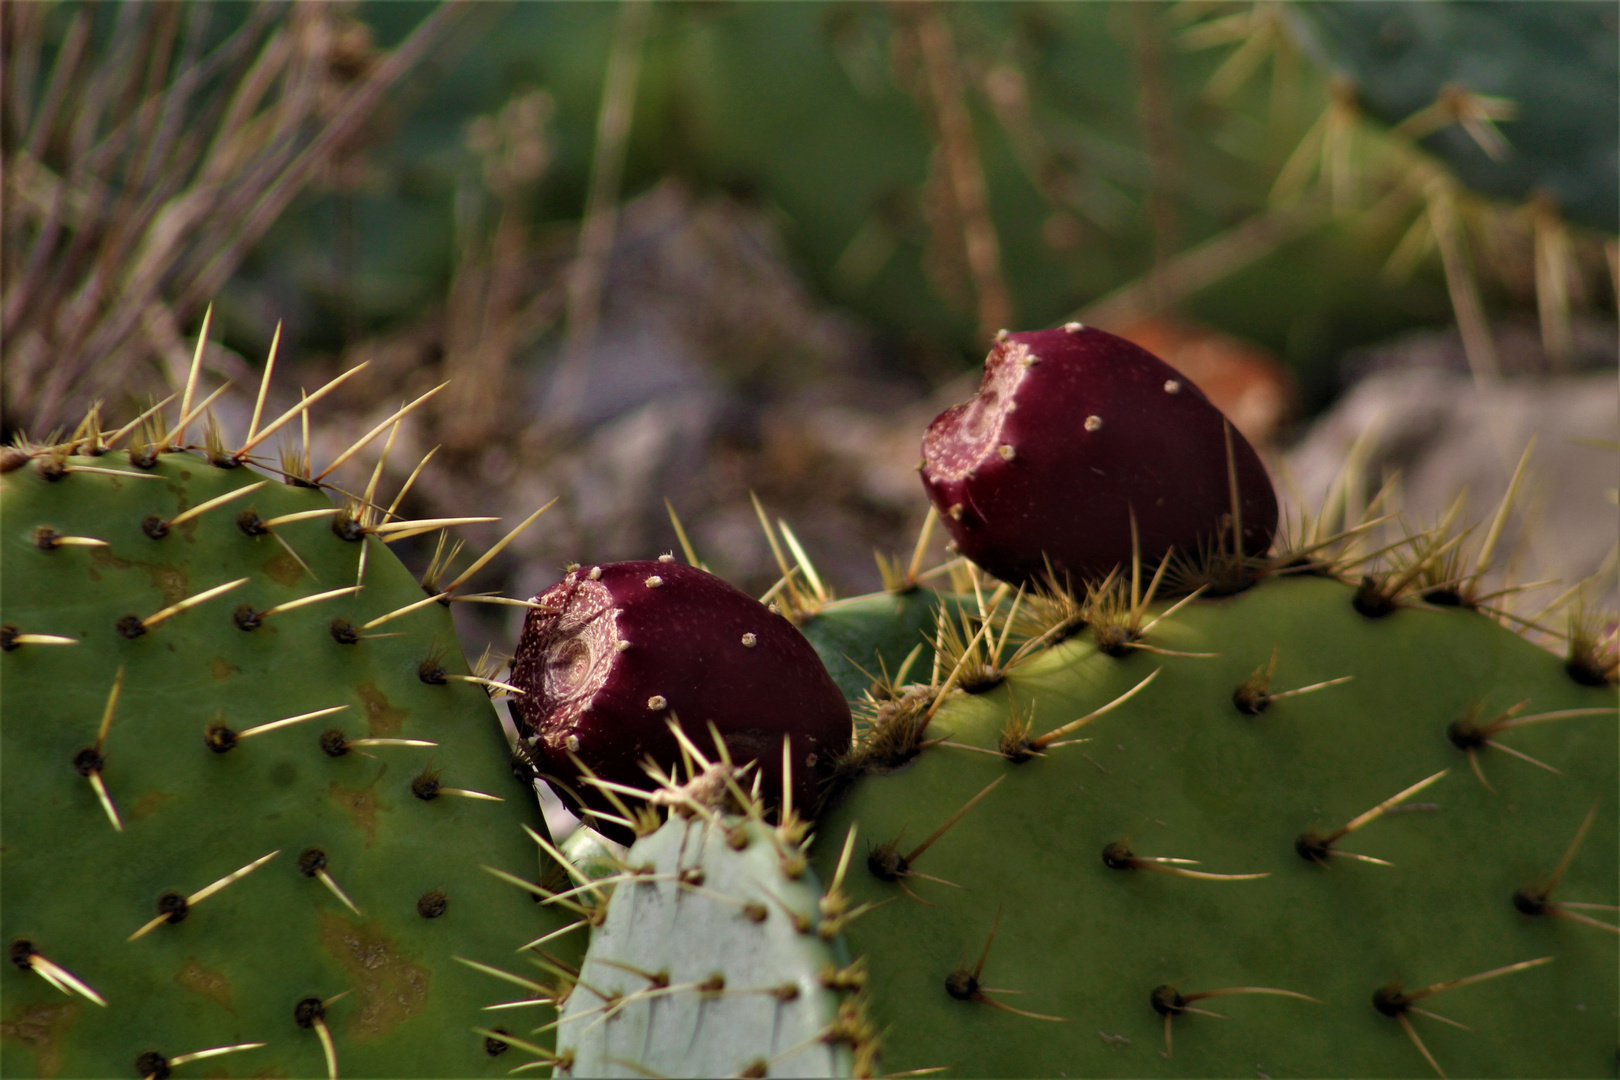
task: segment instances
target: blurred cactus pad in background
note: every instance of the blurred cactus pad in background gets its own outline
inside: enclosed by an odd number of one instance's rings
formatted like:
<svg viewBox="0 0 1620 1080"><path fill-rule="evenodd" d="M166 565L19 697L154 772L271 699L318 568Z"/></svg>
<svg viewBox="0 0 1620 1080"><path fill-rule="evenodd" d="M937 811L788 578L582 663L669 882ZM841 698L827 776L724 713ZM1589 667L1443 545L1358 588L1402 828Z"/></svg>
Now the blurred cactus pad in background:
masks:
<svg viewBox="0 0 1620 1080"><path fill-rule="evenodd" d="M4 680L2 1071L36 1076L873 1074L949 1066L948 1075L1611 1075L1615 1071L1620 500L1620 15L1588 2L705 3L197 3L0 4L0 670ZM1086 469L1034 459L1072 436L1010 425L981 476L919 484L924 431L978 388L987 350L1058 340L1076 323L1107 352L1116 334L1160 358L1131 426L1082 407L1072 439L1152 438L1161 398L1200 403L1198 466L1155 488L1158 457L1126 451L1133 473L1020 516L985 484L1041 467L1067 484ZM715 685L761 685L749 657L803 652L803 635L852 711L853 730L803 759L758 750L798 723L726 718L758 766L668 703L709 699L642 683L696 667ZM693 659L636 667L622 774L594 777L537 699L626 659L662 625ZM723 658L658 608L620 620L572 599L658 580L657 605L705 575L662 556L728 580ZM1106 492L1073 568L1033 523L1072 517ZM581 660L568 635L593 620L617 651ZM526 621L552 651L515 664ZM824 718L844 713L807 651ZM634 754L658 746L661 775L634 776Z"/></svg>
<svg viewBox="0 0 1620 1080"><path fill-rule="evenodd" d="M535 595L577 558L641 559L675 544L662 503L669 498L726 576L759 592L774 573L746 495L793 515L831 577L857 590L876 587L870 549L903 547L917 527L914 431L963 392L994 331L1082 321L1142 343L1193 378L1286 478L1282 496L1314 506L1358 439L1366 488L1400 469L1409 511L1432 518L1466 485L1469 517L1489 513L1525 440L1542 431L1538 517L1553 533L1613 534L1560 478L1579 473L1611 487L1614 410L1586 386L1615 367L1616 20L1603 5L1576 3L1320 4L979 4L15 5L5 11L4 430L44 435L99 400L135 407L177 388L204 305L217 305L204 381L235 384L216 407L239 420L278 323L285 338L283 402L365 359L371 366L331 398L311 437L330 444L448 378L452 387L403 427L401 450L443 447L438 476L411 496L428 516L500 515L560 495L552 525L498 564L515 591ZM1584 578L1601 566L1608 540L1564 550L1527 540L1519 580ZM463 633L505 642L517 627L493 615ZM412 566L431 555L420 543L401 550Z"/></svg>

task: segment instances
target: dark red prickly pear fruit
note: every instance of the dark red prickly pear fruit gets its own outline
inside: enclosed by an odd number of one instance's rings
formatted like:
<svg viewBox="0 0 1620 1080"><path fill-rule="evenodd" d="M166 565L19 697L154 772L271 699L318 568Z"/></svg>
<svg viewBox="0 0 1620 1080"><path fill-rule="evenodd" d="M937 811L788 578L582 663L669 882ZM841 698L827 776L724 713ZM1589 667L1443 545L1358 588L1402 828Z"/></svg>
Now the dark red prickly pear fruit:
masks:
<svg viewBox="0 0 1620 1080"><path fill-rule="evenodd" d="M1109 333L1071 324L1062 329L1005 334L990 352L976 397L937 416L923 439L922 481L962 554L1004 581L1037 584L1045 581L1049 563L1059 580L1097 580L1132 558L1131 515L1134 510L1142 560L1155 563L1172 547L1186 557L1224 536L1231 551L1231 505L1225 418L1186 377L1145 350ZM1257 556L1268 551L1279 519L1275 494L1263 465L1249 443L1232 428L1231 446L1240 501L1244 553Z"/></svg>
<svg viewBox="0 0 1620 1080"><path fill-rule="evenodd" d="M576 568L535 601L546 609L530 609L513 666L512 683L525 693L514 699L523 734L534 738L543 771L558 777L591 807L606 811L610 805L595 787L581 783L571 753L601 778L647 790L655 787L640 763L649 757L674 776L682 755L666 721L675 717L692 742L714 760L710 722L719 730L736 765L757 760L768 803L780 798L783 736L791 738L794 807L812 813L822 782L851 741L851 719L848 704L809 643L789 621L717 577L693 567L661 559Z"/></svg>

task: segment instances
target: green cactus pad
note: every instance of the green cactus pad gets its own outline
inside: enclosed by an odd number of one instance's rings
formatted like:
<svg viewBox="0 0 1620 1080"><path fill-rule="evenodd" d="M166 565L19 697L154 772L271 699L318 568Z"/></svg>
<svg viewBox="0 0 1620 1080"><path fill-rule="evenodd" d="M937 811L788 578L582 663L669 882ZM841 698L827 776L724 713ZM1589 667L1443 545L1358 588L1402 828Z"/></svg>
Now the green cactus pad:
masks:
<svg viewBox="0 0 1620 1080"><path fill-rule="evenodd" d="M468 671L445 607L433 602L366 630L366 623L428 597L377 536L340 538L326 494L170 452L143 470L118 451L97 457L39 457L0 480L5 569L0 618L8 626L0 670L5 682L3 931L14 961L1 976L0 1067L8 1076L327 1075L322 1025L343 1076L493 1075L511 1067L472 1032L502 986L452 957L507 965L516 944L562 926L562 914L480 869L484 864L533 879L541 854L521 827L545 828L531 789L508 768L509 748L483 688L452 677ZM287 514L327 511L250 536L237 519L249 510L262 522ZM362 589L283 611L279 604L356 584L361 549L368 551ZM50 986L51 964L67 970L106 1004ZM149 926L166 894L189 898L182 921ZM255 484L259 487L165 530L159 527L186 510ZM154 621L170 606L239 580L229 591ZM253 1043L263 1045L192 1063L186 1054ZM119 673L122 685L102 744L97 733ZM364 739L426 740L435 746L343 744ZM262 731L254 728L329 708L337 711ZM196 894L251 865L253 870L200 899ZM99 777L122 829L94 789ZM551 946L565 956L578 933Z"/></svg>
<svg viewBox="0 0 1620 1080"><path fill-rule="evenodd" d="M1167 619L1120 659L1098 652L1089 630L1032 657L990 692L948 698L924 734L937 740L904 769L863 778L819 818L815 865L827 874L850 827L862 838L845 885L854 904L893 901L848 926L851 951L868 962L873 1020L884 1031L886 1071L948 1066L952 1076L1430 1075L1431 1068L1401 1026L1404 1019L1451 1076L1612 1076L1616 1062L1617 954L1614 934L1569 918L1521 914L1514 893L1546 882L1596 803L1594 822L1550 899L1602 905L1620 901L1617 843L1617 731L1614 690L1576 685L1558 658L1473 611L1410 605L1373 620L1352 608L1353 589L1329 578L1269 580L1234 598L1193 603ZM1487 720L1528 698L1522 716L1565 710L1610 710L1497 731L1494 741L1559 770L1556 774L1487 744L1474 750L1488 789L1447 734L1456 719ZM1014 762L997 752L1010 721L1027 717L1037 737L1116 699L1161 668L1135 697L1065 738L1087 739ZM1322 866L1301 856L1298 838L1332 831L1444 769L1445 775L1331 846L1394 865L1324 854ZM1353 679L1244 713L1233 695L1277 653L1270 694L1353 675ZM1400 1004L1382 1016L1373 993L1397 980L1407 992L1545 957L1551 961ZM912 851L978 793L984 796L911 862L912 875L882 881L863 862ZM1154 868L1267 877L1215 880L1152 872ZM1316 999L1257 993L1199 999L1198 994L1258 987ZM1170 1054L1160 1004L1190 1006L1172 1017ZM1465 1032L1418 1013L1420 1007L1470 1026Z"/></svg>
<svg viewBox="0 0 1620 1080"><path fill-rule="evenodd" d="M826 941L818 932L822 891L797 846L757 819L684 818L674 814L660 830L638 841L626 856L627 878L615 886L605 919L593 935L580 980L561 1015L557 1045L571 1076L849 1076L852 1068L852 1048L841 1039L863 972L850 967L841 937Z"/></svg>
<svg viewBox="0 0 1620 1080"><path fill-rule="evenodd" d="M559 849L576 873L575 878L580 874L593 880L615 876L619 871L624 848L591 829L582 827L574 829L560 845Z"/></svg>
<svg viewBox="0 0 1620 1080"><path fill-rule="evenodd" d="M834 601L819 608L799 629L815 648L845 697L855 701L885 670L892 678L915 647L924 646L913 665L912 673L927 672L934 656L929 643L934 632L938 611L955 603L952 599L930 590L916 589L905 593L883 593Z"/></svg>
<svg viewBox="0 0 1620 1080"><path fill-rule="evenodd" d="M1620 101L1616 24L1610 11L1598 5L1530 3L1454 4L1378 2L1298 4L1290 14L1307 34L1307 45L1355 83L1358 100L1371 115L1393 127L1456 88L1513 101L1515 115L1500 125L1510 149L1495 160L1459 125L1448 125L1423 139L1423 144L1446 161L1466 185L1487 194L1521 200L1540 193L1551 197L1569 219L1612 234L1619 227L1616 116Z"/></svg>

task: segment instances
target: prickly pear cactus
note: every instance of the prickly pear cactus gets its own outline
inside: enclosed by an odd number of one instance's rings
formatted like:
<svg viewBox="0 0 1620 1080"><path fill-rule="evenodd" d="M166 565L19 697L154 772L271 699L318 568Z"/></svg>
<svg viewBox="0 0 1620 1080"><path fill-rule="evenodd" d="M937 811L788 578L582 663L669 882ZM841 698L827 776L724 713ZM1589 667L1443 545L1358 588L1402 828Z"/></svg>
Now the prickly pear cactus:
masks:
<svg viewBox="0 0 1620 1080"><path fill-rule="evenodd" d="M1552 198L1570 220L1611 233L1620 227L1616 164L1617 55L1616 22L1606 8L1581 4L1405 4L1381 2L1292 4L1290 14L1308 48L1353 82L1361 106L1384 124L1410 126L1425 109L1461 123L1418 127L1426 147L1444 159L1466 185L1487 194L1521 200L1539 193ZM1494 139L1483 129L1494 113L1503 121Z"/></svg>
<svg viewBox="0 0 1620 1080"><path fill-rule="evenodd" d="M1210 413L1189 453L1208 476L1225 458L1227 500L1148 471L1108 491L1133 512L1101 534L1069 515L1077 488L1054 510L1027 476L978 466L1023 463L1047 477L1094 452L1111 422L1074 424L1084 410L1030 412L1017 433L1057 457L1027 454L998 437L962 443L948 465L977 488L978 514L1005 498L1031 510L997 515L973 561L1012 568L1000 584L958 559L946 565L953 593L922 599L916 565L883 596L831 602L799 549L778 590L824 658L869 675L854 713L855 736L820 804L811 862L831 886L815 907L844 933L869 1002L851 1022L857 1075L877 1066L871 1031L882 1031L884 1070L991 1076L1425 1075L1609 1075L1616 1064L1619 734L1614 623L1575 611L1560 656L1508 629L1547 631L1545 616L1517 617L1479 585L1513 496L1467 558L1453 518L1364 555L1375 519L1352 524L1348 503L1274 533L1270 516L1255 547L1246 542L1251 494L1275 507L1258 459L1246 470ZM717 1032L693 1018L659 1027L654 1018L679 953L720 959L741 951L765 966L749 986L785 985L805 966L798 952L740 950L733 914L681 895L680 870L630 855L609 913L667 872L657 912L597 930L586 972L559 1021L593 1033L564 1065L645 1074L728 1069L774 1074L781 1021L731 1008ZM1154 403L1185 391L1158 378L1109 387L1148 451L1155 422L1186 426L1185 414ZM1050 553L1077 539L1098 549L1033 581L1029 551ZM1177 533L1144 550L1137 505ZM714 814L671 781L650 802ZM1061 353L1080 329L1008 337ZM671 835L708 853L714 824L676 827ZM994 427L961 407L944 415L979 436ZM978 405L1002 404L1006 389L989 378ZM649 808L622 809L644 835ZM905 622L932 610L931 633ZM746 887L723 902L746 912ZM843 1027L811 1029L823 1045ZM607 1033L632 1004L636 1020ZM1349 527L1324 537L1328 517Z"/></svg>
<svg viewBox="0 0 1620 1080"><path fill-rule="evenodd" d="M1287 552L1243 567L1167 568L1165 577L1246 582L1229 597L1152 601L1155 584L1113 576L1083 596L1018 594L977 581L942 605L946 624L927 636L938 657L932 678L914 664L909 685L874 685L857 711L857 739L817 824L811 859L847 923L850 954L864 967L869 1029L881 1032L884 1072L946 1067L966 1075L1372 1075L1585 1076L1612 1073L1620 1002L1613 906L1620 896L1615 797L1620 769L1612 639L1576 625L1568 656L1538 648L1496 621L1439 564L1451 546L1425 533L1404 569L1342 582L1329 562ZM680 910L653 935L617 938L612 959L641 971L662 971L671 939L721 957L733 939ZM673 1075L708 1035L637 1030L619 1061ZM866 618L844 627L835 604L808 618L804 630L883 652L869 620L891 597L846 602ZM774 1028L740 1022L714 1038L742 1060L769 1059ZM569 1001L583 1021L611 1011L587 996ZM622 974L607 996L647 987Z"/></svg>
<svg viewBox="0 0 1620 1080"><path fill-rule="evenodd" d="M874 765L818 822L817 866L826 873L851 829L865 844L845 887L856 904L891 902L848 927L852 951L868 961L873 1019L885 1033L885 1070L947 1066L966 1075L1383 1075L1423 1075L1433 1064L1459 1075L1603 1075L1614 1071L1617 961L1613 927L1594 926L1590 906L1620 899L1616 854L1617 725L1613 687L1580 686L1561 661L1477 612L1407 603L1373 619L1357 610L1358 590L1331 579L1268 580L1238 596L1186 605L1144 634L1160 605L1111 622L1095 604L1091 629L1026 657L979 693L950 696L922 726L902 768ZM909 718L891 707L890 725L918 725L926 695Z"/></svg>
<svg viewBox="0 0 1620 1080"><path fill-rule="evenodd" d="M856 996L864 983L864 968L849 963L836 912L828 904L793 829L772 828L757 817L722 816L706 806L689 802L664 825L629 848L621 873L597 886L607 907L575 987L558 1019L559 1074L575 1076L849 1076L858 1059L868 1068L872 1039Z"/></svg>
<svg viewBox="0 0 1620 1080"><path fill-rule="evenodd" d="M529 881L547 864L523 829L544 830L527 776L515 780L507 744L484 688L471 682L448 615L389 552L380 533L334 507L324 492L146 444L136 452L8 451L0 492L5 570L1 594L5 852L3 930L12 961L1 976L0 1071L35 1076L337 1075L491 1075L508 1070L505 1045L476 1034L503 984L459 959L544 974L512 956L515 945L562 928L566 913L487 873L486 866ZM545 946L567 962L579 933Z"/></svg>

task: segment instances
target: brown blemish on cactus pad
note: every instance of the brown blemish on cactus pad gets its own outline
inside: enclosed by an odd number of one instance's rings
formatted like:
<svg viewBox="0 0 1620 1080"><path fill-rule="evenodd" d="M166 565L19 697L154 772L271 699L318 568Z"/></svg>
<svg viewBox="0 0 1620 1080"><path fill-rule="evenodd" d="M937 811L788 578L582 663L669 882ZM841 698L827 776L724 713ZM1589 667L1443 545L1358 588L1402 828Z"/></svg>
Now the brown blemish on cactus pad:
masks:
<svg viewBox="0 0 1620 1080"><path fill-rule="evenodd" d="M222 681L228 678L239 669L238 665L232 664L221 656L217 656L209 661L209 672L211 677L217 681Z"/></svg>
<svg viewBox="0 0 1620 1080"><path fill-rule="evenodd" d="M357 693L361 700L367 720L370 737L391 737L398 734L410 711L392 706L387 698L374 684L368 682L357 687Z"/></svg>
<svg viewBox="0 0 1620 1080"><path fill-rule="evenodd" d="M59 1071L67 1033L78 1015L81 1006L75 1002L19 1005L13 1008L9 1018L0 1022L0 1040L21 1044L35 1055L35 1075L48 1079Z"/></svg>
<svg viewBox="0 0 1620 1080"><path fill-rule="evenodd" d="M110 548L91 548L91 565L96 568L103 568L111 570L125 570L136 564L131 561L114 554ZM92 574L93 580L99 580L98 576Z"/></svg>
<svg viewBox="0 0 1620 1080"><path fill-rule="evenodd" d="M114 555L109 547L91 548L91 559L93 567L122 571L137 567L146 571L150 578L152 586L162 594L164 607L180 602L191 594L186 572L171 564L129 559Z"/></svg>
<svg viewBox="0 0 1620 1080"><path fill-rule="evenodd" d="M345 1037L359 1043L381 1038L425 1007L431 986L432 973L408 956L372 922L355 925L334 912L320 912L320 942L342 969L358 1000L346 1026Z"/></svg>
<svg viewBox="0 0 1620 1080"><path fill-rule="evenodd" d="M262 568L266 574L280 585L288 587L295 585L304 572L303 568L287 551L280 551L275 556L265 561Z"/></svg>
<svg viewBox="0 0 1620 1080"><path fill-rule="evenodd" d="M157 812L164 804L176 797L175 793L153 790L143 794L134 802L127 814L128 819L132 821L142 820Z"/></svg>
<svg viewBox="0 0 1620 1080"><path fill-rule="evenodd" d="M348 813L355 827L366 834L366 848L371 847L375 839L378 804L372 787L361 789L351 789L334 782L329 787L329 795L333 802Z"/></svg>
<svg viewBox="0 0 1620 1080"><path fill-rule="evenodd" d="M147 569L154 587L163 594L163 606L167 607L179 603L191 594L186 573L177 567L165 565L148 565Z"/></svg>
<svg viewBox="0 0 1620 1080"><path fill-rule="evenodd" d="M223 973L203 967L195 956L187 958L172 980L184 989L214 1001L227 1011L234 1014L232 985Z"/></svg>

